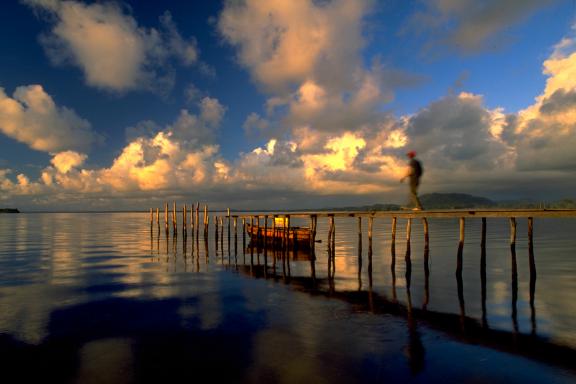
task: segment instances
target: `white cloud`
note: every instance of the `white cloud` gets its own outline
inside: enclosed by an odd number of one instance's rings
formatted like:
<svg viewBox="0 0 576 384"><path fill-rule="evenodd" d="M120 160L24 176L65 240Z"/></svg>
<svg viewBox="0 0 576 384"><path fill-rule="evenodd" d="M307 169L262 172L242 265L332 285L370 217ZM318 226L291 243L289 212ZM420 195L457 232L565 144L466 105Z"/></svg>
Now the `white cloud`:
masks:
<svg viewBox="0 0 576 384"><path fill-rule="evenodd" d="M84 151L88 150L91 144L103 140L100 136L92 131L90 123L80 117L72 110L66 107L58 107L48 93L39 85L17 87L12 97L7 96L4 89L0 88L0 131L10 137L24 143L37 150L48 152L57 152L70 149Z"/></svg>
<svg viewBox="0 0 576 384"><path fill-rule="evenodd" d="M184 66L197 63L198 53L195 40L185 40L178 32L170 13L166 12L160 19L161 26L159 30L153 28L147 29L138 25L137 21L115 2L86 4L75 1L54 1L25 0L28 5L46 12L54 17L55 24L50 33L43 35L41 40L51 60L57 64L68 62L81 68L89 85L113 91L125 91L138 88L153 89L170 87L173 75L170 70L169 62L170 58L178 58Z"/></svg>

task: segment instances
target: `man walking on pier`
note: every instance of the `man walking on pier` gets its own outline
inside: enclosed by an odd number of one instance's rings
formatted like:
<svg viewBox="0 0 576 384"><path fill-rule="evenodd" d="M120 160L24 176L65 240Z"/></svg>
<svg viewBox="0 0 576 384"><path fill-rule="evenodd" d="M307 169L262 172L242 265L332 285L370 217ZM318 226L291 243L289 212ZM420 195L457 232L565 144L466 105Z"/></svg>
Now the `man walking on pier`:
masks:
<svg viewBox="0 0 576 384"><path fill-rule="evenodd" d="M423 171L420 161L415 158L416 154L413 150L407 153L407 157L410 159L409 164L409 171L405 176L400 179L400 182L403 182L405 178L409 178L410 184L410 202L413 207L413 210L423 210L422 206L417 194L417 191Z"/></svg>

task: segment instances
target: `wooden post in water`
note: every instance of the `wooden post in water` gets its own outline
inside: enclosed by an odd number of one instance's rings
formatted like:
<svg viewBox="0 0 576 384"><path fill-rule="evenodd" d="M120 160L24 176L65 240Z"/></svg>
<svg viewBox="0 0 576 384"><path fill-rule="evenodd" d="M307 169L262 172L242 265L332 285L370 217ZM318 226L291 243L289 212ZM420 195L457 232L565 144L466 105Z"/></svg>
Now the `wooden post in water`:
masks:
<svg viewBox="0 0 576 384"><path fill-rule="evenodd" d="M513 248L515 248L516 242L516 234L517 226L516 219L513 217L512 217L508 220L510 220L510 246Z"/></svg>
<svg viewBox="0 0 576 384"><path fill-rule="evenodd" d="M411 263L411 227L412 219L408 217L407 221L406 232L406 252L405 259L407 263Z"/></svg>
<svg viewBox="0 0 576 384"><path fill-rule="evenodd" d="M208 235L208 227L209 223L208 208L206 204L204 207L204 216L203 220L204 226L204 237L207 237Z"/></svg>
<svg viewBox="0 0 576 384"><path fill-rule="evenodd" d="M358 216L358 244L360 251L362 247L362 217L360 216Z"/></svg>
<svg viewBox="0 0 576 384"><path fill-rule="evenodd" d="M234 254L236 257L237 253L237 216L234 216L233 219L234 238Z"/></svg>
<svg viewBox="0 0 576 384"><path fill-rule="evenodd" d="M245 243L246 237L246 230L245 226L246 222L246 220L243 216L242 221L242 227L243 245L243 254L244 252L246 247Z"/></svg>
<svg viewBox="0 0 576 384"><path fill-rule="evenodd" d="M276 219L277 215L273 215L272 230L273 234L272 241L272 247L275 251L277 244L277 236Z"/></svg>
<svg viewBox="0 0 576 384"><path fill-rule="evenodd" d="M215 234L215 240L217 244L218 242L219 235L218 220L218 216L216 215L214 215L213 220L214 218Z"/></svg>
<svg viewBox="0 0 576 384"><path fill-rule="evenodd" d="M201 203L197 202L195 212L195 218L196 234L196 238L200 237L199 236L199 210L200 204Z"/></svg>
<svg viewBox="0 0 576 384"><path fill-rule="evenodd" d="M183 233L185 236L187 233L187 207L185 203L183 206L182 217L183 221L182 225L184 226L182 227Z"/></svg>
<svg viewBox="0 0 576 384"><path fill-rule="evenodd" d="M286 215L286 220L285 224L286 232L286 250L287 252L289 248L290 236L290 215Z"/></svg>
<svg viewBox="0 0 576 384"><path fill-rule="evenodd" d="M314 215L311 215L309 216L310 220L310 249L312 250L314 246Z"/></svg>
<svg viewBox="0 0 576 384"><path fill-rule="evenodd" d="M173 222L173 232L175 236L177 233L177 224L176 207L176 203L174 200L173 205L173 216L172 214Z"/></svg>
<svg viewBox="0 0 576 384"><path fill-rule="evenodd" d="M159 208L156 208L156 216L157 226L159 230L160 225L160 221Z"/></svg>
<svg viewBox="0 0 576 384"><path fill-rule="evenodd" d="M194 236L194 230L196 227L194 223L194 203L193 203L191 204L190 205L190 231L192 236Z"/></svg>
<svg viewBox="0 0 576 384"><path fill-rule="evenodd" d="M153 208L150 208L150 225L152 228L153 224Z"/></svg>
<svg viewBox="0 0 576 384"><path fill-rule="evenodd" d="M168 218L168 204L169 203L165 202L165 216L164 214L165 222L165 229L167 233L169 229Z"/></svg>
<svg viewBox="0 0 576 384"><path fill-rule="evenodd" d="M268 216L266 215L264 215L264 233L263 240L264 250L265 250L267 245L268 239L267 230L268 232Z"/></svg>
<svg viewBox="0 0 576 384"><path fill-rule="evenodd" d="M484 217L482 218L481 235L481 248L485 248L486 246L486 218Z"/></svg>
<svg viewBox="0 0 576 384"><path fill-rule="evenodd" d="M536 276L536 270L534 253L533 244L533 218L529 216L528 221L528 242L529 258L530 280L529 298L531 313L532 335L536 334L536 323L535 300Z"/></svg>
<svg viewBox="0 0 576 384"><path fill-rule="evenodd" d="M369 286L371 289L372 285L372 259L373 227L373 216L369 216L368 227L368 270Z"/></svg>
<svg viewBox="0 0 576 384"><path fill-rule="evenodd" d="M465 235L465 219L464 217L460 217L459 222L459 241L457 259L457 273L461 276L463 264L462 258Z"/></svg>
<svg viewBox="0 0 576 384"><path fill-rule="evenodd" d="M486 218L484 217L482 218L481 237L481 256L480 267L481 289L481 296L482 318L482 324L484 328L488 326L486 311Z"/></svg>
<svg viewBox="0 0 576 384"><path fill-rule="evenodd" d="M231 231L231 221L230 208L227 208L227 213L228 229L228 233L227 231L228 237L228 248L230 251Z"/></svg>
<svg viewBox="0 0 576 384"><path fill-rule="evenodd" d="M429 250L429 226L427 218L423 217L425 218L422 218L423 227L425 244L425 250Z"/></svg>
<svg viewBox="0 0 576 384"><path fill-rule="evenodd" d="M394 249L395 249L396 228L397 226L397 219L396 217L392 217L391 232L391 248Z"/></svg>

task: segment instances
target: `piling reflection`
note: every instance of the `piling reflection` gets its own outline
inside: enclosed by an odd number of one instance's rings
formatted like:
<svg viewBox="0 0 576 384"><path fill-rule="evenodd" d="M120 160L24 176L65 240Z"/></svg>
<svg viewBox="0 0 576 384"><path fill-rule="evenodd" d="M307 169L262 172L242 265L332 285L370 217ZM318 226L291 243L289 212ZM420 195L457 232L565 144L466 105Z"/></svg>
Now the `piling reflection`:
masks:
<svg viewBox="0 0 576 384"><path fill-rule="evenodd" d="M464 296L463 261L463 225L461 220L461 235L456 256L456 289L459 311L458 315L430 310L430 243L425 240L423 249L424 289L421 309L413 307L413 272L411 234L411 220L407 221L404 283L407 297L403 303L397 296L396 265L395 219L392 228L393 235L389 250L392 293L390 298L373 290L373 262L372 219L368 224L367 276L369 283L366 289L362 286L363 258L362 223L358 219L357 266L357 288L347 289L338 289L336 254L336 233L333 217L328 224L326 253L320 252L321 266L326 261L326 277L318 276L316 250L316 244L311 242L312 246L297 248L286 246L286 235L277 242L259 242L251 241L246 245L246 235L243 231L242 263L238 258L238 236L235 219L233 234L225 235L224 222L215 217L214 243L216 263L231 266L242 275L284 282L296 290L346 301L358 308L365 306L368 311L378 314L387 314L406 318L407 342L404 350L411 373L416 374L425 368L426 353L419 328L424 326L439 330L459 340L505 351L556 364L568 361L567 356L576 357L576 350L561 346L537 336L535 301L536 275L534 248L531 234L529 234L528 257L530 268L530 281L529 285L531 334L521 334L518 324L518 271L515 239L510 244L510 279L512 331L491 329L487 319L487 271L486 228L483 220L480 250L481 319L477 320L467 315ZM204 250L200 249L200 240L194 233L191 226L191 242L188 244L188 232L183 230L181 243L185 262L188 254L195 265L195 272L201 272L200 259L203 254L206 265L211 258L208 235L203 238ZM175 260L179 254L177 248L178 240L177 234L172 234L172 247L169 242L170 234L168 230L165 237L166 243L165 254ZM150 249L160 254L160 231L150 230ZM428 224L423 221L424 233L428 235Z"/></svg>

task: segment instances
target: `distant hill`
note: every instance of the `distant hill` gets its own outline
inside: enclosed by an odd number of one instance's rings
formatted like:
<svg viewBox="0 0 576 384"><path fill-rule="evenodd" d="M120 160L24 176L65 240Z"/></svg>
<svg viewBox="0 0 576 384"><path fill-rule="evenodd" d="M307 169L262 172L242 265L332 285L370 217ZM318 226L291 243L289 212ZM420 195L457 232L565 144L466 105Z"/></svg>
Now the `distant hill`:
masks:
<svg viewBox="0 0 576 384"><path fill-rule="evenodd" d="M420 200L425 209L455 209L478 208L494 208L499 204L487 198L461 193L431 193L429 194L420 195Z"/></svg>
<svg viewBox="0 0 576 384"><path fill-rule="evenodd" d="M544 208L551 209L576 209L576 200L572 199L565 199L554 201L543 202L523 199L519 200L495 201L487 198L463 193L432 193L420 195L420 199L424 209L430 210L441 209L467 209L472 208L476 209L489 208L514 209L540 209ZM393 211L400 210L402 206L395 204L380 204L331 208L321 209L328 211Z"/></svg>
<svg viewBox="0 0 576 384"><path fill-rule="evenodd" d="M0 213L20 213L18 209L12 208L0 208Z"/></svg>

